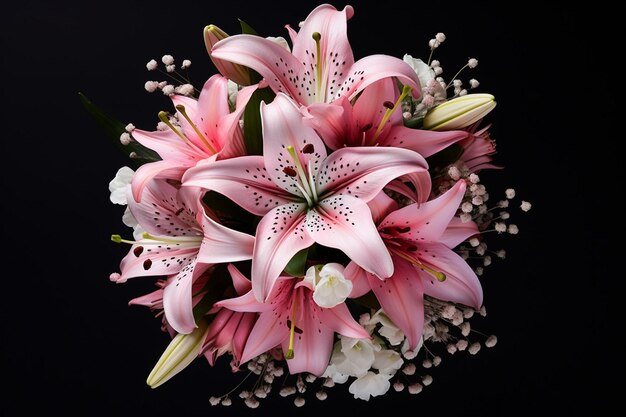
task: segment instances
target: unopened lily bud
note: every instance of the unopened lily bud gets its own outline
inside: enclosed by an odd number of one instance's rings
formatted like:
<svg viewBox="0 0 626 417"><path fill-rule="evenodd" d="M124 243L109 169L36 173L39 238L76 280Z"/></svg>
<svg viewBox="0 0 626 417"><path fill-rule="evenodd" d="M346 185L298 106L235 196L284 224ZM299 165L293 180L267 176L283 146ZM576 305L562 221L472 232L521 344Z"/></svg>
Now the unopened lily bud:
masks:
<svg viewBox="0 0 626 417"><path fill-rule="evenodd" d="M423 121L423 128L431 130L454 130L463 128L471 125L487 115L496 105L494 96L490 94L466 94L443 103L435 107L427 113Z"/></svg>
<svg viewBox="0 0 626 417"><path fill-rule="evenodd" d="M225 39L230 36L218 27L212 24L205 27L204 32L204 40L207 51L213 63L221 74L231 80L240 85L251 85L250 71L247 67L227 61L215 58L212 56L211 51L214 45L221 40Z"/></svg>
<svg viewBox="0 0 626 417"><path fill-rule="evenodd" d="M207 321L202 319L198 321L198 327L189 334L177 334L172 340L149 375L146 382L151 388L155 388L161 385L188 366L194 359L198 357L208 332L209 326Z"/></svg>

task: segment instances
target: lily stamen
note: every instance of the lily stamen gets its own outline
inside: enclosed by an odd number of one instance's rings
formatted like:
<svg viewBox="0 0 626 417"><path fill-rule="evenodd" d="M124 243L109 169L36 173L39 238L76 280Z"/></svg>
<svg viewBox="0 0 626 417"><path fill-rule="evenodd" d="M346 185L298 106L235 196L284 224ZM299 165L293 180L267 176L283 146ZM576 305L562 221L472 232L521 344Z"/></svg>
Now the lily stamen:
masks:
<svg viewBox="0 0 626 417"><path fill-rule="evenodd" d="M179 104L175 106L178 111L182 114L192 127L196 133L200 138L212 154L216 154L217 152L205 137L200 131L197 126L190 118L186 112L185 108L184 106Z"/></svg>
<svg viewBox="0 0 626 417"><path fill-rule="evenodd" d="M416 259L401 251L392 248L388 248L391 252L405 260L409 262L413 265L416 266L435 277L438 281L442 282L446 280L446 276L444 273L435 270L421 263Z"/></svg>
<svg viewBox="0 0 626 417"><path fill-rule="evenodd" d="M295 182L299 189L305 197L310 207L315 203L310 197L317 199L317 195L315 191L314 192L315 188L309 165L309 176L307 176L302 165L300 160L293 146L289 145L285 148L292 158L297 172L299 181L301 183Z"/></svg>
<svg viewBox="0 0 626 417"><path fill-rule="evenodd" d="M295 298L292 305L291 318L290 329L289 344L287 352L285 354L285 358L289 360L294 358L294 348L293 350L294 344L295 331L296 313L296 306L297 304Z"/></svg>
<svg viewBox="0 0 626 417"><path fill-rule="evenodd" d="M193 145L170 121L168 115L168 113L164 111L160 111L158 114L159 119L165 124L187 144L193 147Z"/></svg>
<svg viewBox="0 0 626 417"><path fill-rule="evenodd" d="M390 108L389 105L392 102L385 102L385 106L387 109L382 119L381 120L372 140L372 145L374 144L388 121L392 115L401 104L404 99L411 91L411 87L407 85L404 85L401 94L395 103Z"/></svg>
<svg viewBox="0 0 626 417"><path fill-rule="evenodd" d="M321 34L318 32L313 32L312 37L316 44L316 101L323 101L322 92L322 69L321 48L321 44L320 42L321 38Z"/></svg>

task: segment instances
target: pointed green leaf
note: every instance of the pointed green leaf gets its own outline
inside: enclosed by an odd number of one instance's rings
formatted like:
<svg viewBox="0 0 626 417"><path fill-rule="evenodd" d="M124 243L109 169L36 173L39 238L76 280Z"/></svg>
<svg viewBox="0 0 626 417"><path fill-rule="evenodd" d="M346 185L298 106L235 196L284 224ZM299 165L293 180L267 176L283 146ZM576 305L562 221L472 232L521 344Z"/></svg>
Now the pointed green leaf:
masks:
<svg viewBox="0 0 626 417"><path fill-rule="evenodd" d="M297 277L301 277L305 275L305 271L308 252L308 248L301 250L294 255L287 265L284 270L288 274Z"/></svg>
<svg viewBox="0 0 626 417"><path fill-rule="evenodd" d="M268 104L272 102L275 96L274 92L269 88L262 88L264 89L259 89L253 93L244 111L243 117L244 127L244 141L248 155L262 155L263 145L260 109L260 105L262 101Z"/></svg>
<svg viewBox="0 0 626 417"><path fill-rule="evenodd" d="M249 25L244 21L242 19L238 19L242 30L242 34L246 34L260 36L256 30Z"/></svg>
<svg viewBox="0 0 626 417"><path fill-rule="evenodd" d="M112 139L119 149L123 151L127 155L134 151L137 157L132 159L135 163L140 164L147 162L157 161L161 159L158 154L151 150L134 141L127 145L122 145L119 138L126 131L125 128L126 125L106 113L92 102L83 94L79 92L79 97L84 107L94 119L100 128Z"/></svg>

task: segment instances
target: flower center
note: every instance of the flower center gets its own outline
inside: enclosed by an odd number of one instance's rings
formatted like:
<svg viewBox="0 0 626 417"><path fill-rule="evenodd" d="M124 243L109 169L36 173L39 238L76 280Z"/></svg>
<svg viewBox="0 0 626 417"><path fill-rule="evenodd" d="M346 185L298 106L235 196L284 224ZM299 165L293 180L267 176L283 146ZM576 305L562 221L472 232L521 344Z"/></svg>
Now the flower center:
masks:
<svg viewBox="0 0 626 417"><path fill-rule="evenodd" d="M375 144L382 131L392 115L401 104L404 99L411 91L411 87L407 85L404 85L401 94L395 103L385 102L383 106L387 108L383 117L380 122L378 127L372 139L371 145Z"/></svg>
<svg viewBox="0 0 626 417"><path fill-rule="evenodd" d="M388 247L389 251L407 261L413 265L418 267L422 270L430 274L439 281L442 282L446 280L446 275L439 271L433 269L425 265L417 260L417 258L409 254L402 250L396 248L392 248Z"/></svg>
<svg viewBox="0 0 626 417"><path fill-rule="evenodd" d="M314 206L317 202L318 198L314 177L312 171L311 164L307 163L306 172L294 147L289 144L286 148L293 161L295 168L289 167L284 168L283 172L296 180L296 185L306 200L309 208ZM314 152L314 148L312 144L306 144L302 150L302 153L311 154Z"/></svg>
<svg viewBox="0 0 626 417"><path fill-rule="evenodd" d="M201 152L196 145L189 141L189 139L178 129L172 124L168 117L168 113L164 111L160 111L158 114L159 119L165 124L184 142L191 148L196 152ZM185 111L183 106L177 106L178 110L178 107L182 107L183 111L181 113L188 121L192 126L197 133L201 138L208 148L208 150L214 154L216 153L215 150L201 134L196 126L190 119L187 115Z"/></svg>
<svg viewBox="0 0 626 417"><path fill-rule="evenodd" d="M184 106L179 104L180 105L176 105L176 109L182 114L192 127L196 133L205 145L209 151L213 154L216 154L217 152L200 131L197 126L190 118L186 112L186 111Z"/></svg>

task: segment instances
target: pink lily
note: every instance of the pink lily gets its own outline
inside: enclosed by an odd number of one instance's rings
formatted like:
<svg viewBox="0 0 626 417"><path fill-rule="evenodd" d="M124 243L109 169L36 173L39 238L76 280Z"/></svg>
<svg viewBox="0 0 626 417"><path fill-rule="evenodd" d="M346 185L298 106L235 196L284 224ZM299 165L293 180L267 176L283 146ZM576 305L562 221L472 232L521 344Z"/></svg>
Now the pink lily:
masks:
<svg viewBox="0 0 626 417"><path fill-rule="evenodd" d="M428 165L419 154L405 149L373 147L347 148L340 149L327 156L326 147L313 129L304 125L299 110L285 94L278 94L271 104L261 106L264 146L263 156L248 156L219 161L195 167L187 172L183 178L183 186L197 186L222 193L250 212L263 217L257 227L251 272L253 290L259 301L266 299L278 277L294 254L316 242L321 245L339 249L364 269L382 278L390 276L393 272L392 260L373 223L367 202L376 196L389 181L408 173L425 171Z"/></svg>
<svg viewBox="0 0 626 417"><path fill-rule="evenodd" d="M477 172L483 169L502 169L502 166L497 166L491 163L492 159L492 155L496 153L496 145L495 141L491 139L489 129L491 125L478 129L479 122L468 128L469 135L467 139L459 142L464 150L463 154L459 158L465 165L470 172Z"/></svg>
<svg viewBox="0 0 626 417"><path fill-rule="evenodd" d="M319 376L327 369L332 350L335 332L351 338L370 338L370 334L355 321L344 302L332 308L320 308L312 298L313 290L311 283L288 276L281 276L272 290L267 301L263 303L259 302L251 291L237 298L220 301L215 305L235 311L244 312L256 312L261 313L249 336L241 357L241 364L278 346L282 347L291 374L309 372Z"/></svg>
<svg viewBox="0 0 626 417"><path fill-rule="evenodd" d="M216 314L211 322L202 350L210 365L214 365L216 359L225 353L230 352L233 358L231 364L234 372L238 369L244 348L257 317L256 313L234 311L222 306L215 306L208 314ZM231 275L234 287L237 295L241 296L251 291L251 282L230 263L228 269Z"/></svg>
<svg viewBox="0 0 626 417"><path fill-rule="evenodd" d="M163 111L159 116L168 126L169 130L149 132L138 129L133 130L132 135L139 143L157 152L162 160L142 165L135 174L132 181L133 196L136 201L140 201L143 188L152 178L162 178L179 180L187 169L208 158L223 159L245 154L242 132L239 126L239 120L256 86L244 87L238 94L235 112L231 113L228 102L228 80L220 75L214 75L206 82L197 100L185 96L175 95L171 97L177 111L180 127L172 125Z"/></svg>
<svg viewBox="0 0 626 417"><path fill-rule="evenodd" d="M145 188L142 201L138 203L128 195L129 209L145 232L143 238L138 241L126 241L115 235L113 240L132 244L130 251L121 261L121 275L117 282L124 282L129 278L145 276L170 276L163 289L163 308L169 324L179 333L190 333L196 326L193 314L193 296L192 287L195 281L213 264L251 259L254 241L254 237L225 227L207 215L198 197L198 189L186 188L180 190L163 180L153 180Z"/></svg>
<svg viewBox="0 0 626 417"><path fill-rule="evenodd" d="M428 295L432 297L474 307L478 310L482 304L483 296L481 284L471 267L458 255L452 249L469 237L479 232L475 222L463 223L455 216L466 190L465 181L459 181L448 191L435 199L419 205L413 204L397 209L395 202L385 196L378 196L376 206L379 210L378 217L387 210L388 214L379 223L378 230L392 256L394 264L394 274L390 277L382 280L364 271L352 262L346 269L346 275L352 279L354 285L352 297L361 295L370 289L374 292L384 311L391 319L406 335L411 349L416 347L422 334L424 314L423 296ZM388 201L381 205L380 198Z"/></svg>
<svg viewBox="0 0 626 417"><path fill-rule="evenodd" d="M352 6L346 6L341 12L328 4L323 4L314 9L306 19L297 33L287 25L293 45L292 53L273 42L258 36L246 35L235 35L222 40L215 44L211 52L212 58L228 61L254 69L265 79L274 92L286 94L299 104L306 106L313 103L330 103L345 95L350 100L370 84L383 78L396 77L406 84L410 85L415 93L421 92L416 74L409 65L400 59L385 55L372 55L355 62L350 44L347 38L347 21L354 13Z"/></svg>
<svg viewBox="0 0 626 417"><path fill-rule="evenodd" d="M315 128L329 148L334 150L347 146L389 146L413 150L426 158L444 149L452 144L468 137L468 132L460 130L450 131L434 131L408 128L404 126L402 114L402 102L409 92L407 87L400 93L394 79L386 78L369 85L353 104L345 96L336 101L334 106L319 104L312 104L307 108L305 122ZM416 188L418 194L413 199L419 202L426 201L430 195L431 179L428 173L412 174L408 177Z"/></svg>

